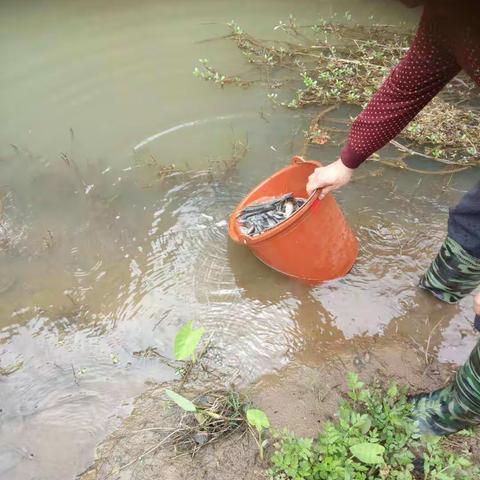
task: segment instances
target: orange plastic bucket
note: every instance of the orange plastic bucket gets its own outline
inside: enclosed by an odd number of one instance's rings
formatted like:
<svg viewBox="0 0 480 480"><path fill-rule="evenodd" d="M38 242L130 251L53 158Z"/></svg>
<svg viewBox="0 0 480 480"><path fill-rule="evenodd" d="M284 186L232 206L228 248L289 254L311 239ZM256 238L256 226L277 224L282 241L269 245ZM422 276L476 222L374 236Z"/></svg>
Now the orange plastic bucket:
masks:
<svg viewBox="0 0 480 480"><path fill-rule="evenodd" d="M291 192L296 197L307 198L306 185L310 174L322 164L315 161L306 161L299 157L293 157L290 166L279 171L253 189L250 193L237 207L230 217L229 226L229 235L235 242L248 246L257 258L270 267L286 275L311 283L317 283L341 277L350 271L358 255L358 243L347 223L333 195L329 194L323 199L319 201L319 191L312 195L301 209L285 221L257 236L253 237L243 234L237 221L237 214L248 205L264 197L276 197Z"/></svg>

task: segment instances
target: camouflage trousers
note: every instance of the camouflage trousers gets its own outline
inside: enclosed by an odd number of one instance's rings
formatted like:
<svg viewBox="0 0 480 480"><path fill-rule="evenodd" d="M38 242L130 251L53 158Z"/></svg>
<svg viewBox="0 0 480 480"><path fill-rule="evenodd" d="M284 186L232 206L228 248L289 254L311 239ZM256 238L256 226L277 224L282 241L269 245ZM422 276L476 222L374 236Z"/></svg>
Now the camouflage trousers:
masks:
<svg viewBox="0 0 480 480"><path fill-rule="evenodd" d="M464 196L458 205L450 210L448 229L448 235L437 256L425 274L420 281L420 286L429 291L439 299L449 303L455 303L475 289L480 283L480 182Z"/></svg>
<svg viewBox="0 0 480 480"><path fill-rule="evenodd" d="M420 285L441 300L453 304L470 293L480 285L480 181L476 187L466 194L459 204L450 211L448 235L437 256L426 273L420 280ZM469 359L457 372L453 381L445 387L432 392L418 395L411 399L414 406L413 418L417 421L422 432L440 435L446 435L480 423L480 340L471 353ZM477 330L480 326L479 315L475 322Z"/></svg>
<svg viewBox="0 0 480 480"><path fill-rule="evenodd" d="M420 394L409 399L414 404L413 417L418 423L421 432L436 435L447 435L480 424L480 340L472 351L468 360L456 373L454 380L446 386L433 392Z"/></svg>

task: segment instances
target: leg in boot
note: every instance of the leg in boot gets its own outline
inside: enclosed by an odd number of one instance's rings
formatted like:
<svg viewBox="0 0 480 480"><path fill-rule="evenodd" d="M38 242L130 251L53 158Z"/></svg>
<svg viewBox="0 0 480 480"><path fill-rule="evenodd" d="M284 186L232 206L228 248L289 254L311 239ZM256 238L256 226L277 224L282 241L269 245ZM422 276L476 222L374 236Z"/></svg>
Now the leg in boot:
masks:
<svg viewBox="0 0 480 480"><path fill-rule="evenodd" d="M439 435L447 435L480 423L480 340L471 353L468 360L455 375L455 379L450 384L443 388L430 393L415 395L411 400L414 406L413 417L418 423L421 432Z"/></svg>
<svg viewBox="0 0 480 480"><path fill-rule="evenodd" d="M447 237L440 250L436 258L432 263L425 275L420 279L420 286L430 292L437 298L448 303L455 303L465 296L473 291L480 283L480 259L472 256L457 242L451 238Z"/></svg>
<svg viewBox="0 0 480 480"><path fill-rule="evenodd" d="M480 283L480 182L475 188L465 195L459 205L450 211L448 235L437 257L421 280L420 285L438 298L449 303L454 303L473 291ZM446 435L480 423L480 342L478 342L467 361L456 374L455 379L447 386L430 393L419 394L411 399L414 406L413 418L418 421L420 429L423 433ZM480 293L475 298L475 327L480 331Z"/></svg>
<svg viewBox="0 0 480 480"><path fill-rule="evenodd" d="M450 303L455 303L475 289L480 283L480 182L474 188L465 195L457 206L450 210L448 229L448 235L437 256L426 273L420 281L420 286L428 291L441 300Z"/></svg>

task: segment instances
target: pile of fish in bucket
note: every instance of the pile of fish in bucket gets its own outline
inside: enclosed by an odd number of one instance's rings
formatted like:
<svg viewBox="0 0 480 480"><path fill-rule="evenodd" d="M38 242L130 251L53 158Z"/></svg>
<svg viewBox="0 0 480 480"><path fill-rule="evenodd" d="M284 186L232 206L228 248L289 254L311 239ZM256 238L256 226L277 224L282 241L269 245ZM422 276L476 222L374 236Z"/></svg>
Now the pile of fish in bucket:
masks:
<svg viewBox="0 0 480 480"><path fill-rule="evenodd" d="M256 202L246 207L238 213L237 220L243 233L249 236L257 236L268 230L277 226L289 218L306 203L307 200L303 198L295 198L291 192L282 196L266 201Z"/></svg>

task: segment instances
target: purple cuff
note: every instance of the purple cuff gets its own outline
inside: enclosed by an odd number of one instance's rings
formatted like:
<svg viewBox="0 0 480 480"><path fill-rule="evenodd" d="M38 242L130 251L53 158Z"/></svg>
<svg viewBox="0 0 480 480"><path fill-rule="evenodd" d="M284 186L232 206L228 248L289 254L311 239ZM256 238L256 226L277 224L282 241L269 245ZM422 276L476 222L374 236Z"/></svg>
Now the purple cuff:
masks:
<svg viewBox="0 0 480 480"><path fill-rule="evenodd" d="M340 155L341 160L344 165L350 169L354 169L358 167L362 162L366 160L365 156L358 153L347 143L342 149Z"/></svg>

